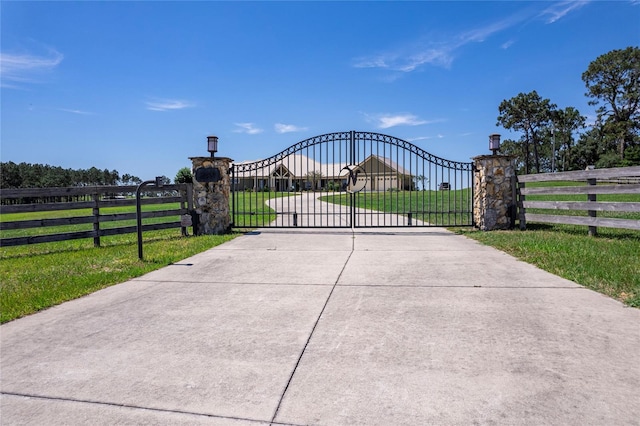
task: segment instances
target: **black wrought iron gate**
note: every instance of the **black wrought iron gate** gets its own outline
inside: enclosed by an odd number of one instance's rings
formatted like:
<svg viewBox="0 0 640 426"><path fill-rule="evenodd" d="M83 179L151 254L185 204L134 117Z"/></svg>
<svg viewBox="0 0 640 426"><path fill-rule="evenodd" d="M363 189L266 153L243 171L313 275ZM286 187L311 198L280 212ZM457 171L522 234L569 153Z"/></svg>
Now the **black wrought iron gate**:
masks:
<svg viewBox="0 0 640 426"><path fill-rule="evenodd" d="M232 219L234 228L277 227L366 227L471 226L473 222L473 182L472 163L450 161L437 157L406 141L379 133L349 131L321 135L301 141L271 157L260 161L234 163L231 170L232 204Z"/></svg>

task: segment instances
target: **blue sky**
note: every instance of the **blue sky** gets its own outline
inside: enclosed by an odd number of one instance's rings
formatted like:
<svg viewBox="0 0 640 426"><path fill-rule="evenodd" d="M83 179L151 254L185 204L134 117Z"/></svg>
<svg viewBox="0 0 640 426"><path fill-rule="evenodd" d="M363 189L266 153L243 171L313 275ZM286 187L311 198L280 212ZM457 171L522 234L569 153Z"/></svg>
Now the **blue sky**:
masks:
<svg viewBox="0 0 640 426"><path fill-rule="evenodd" d="M562 108L572 106L593 121L595 108L588 105L581 76L591 61L607 51L640 45L640 1L499 2L1 2L1 161L43 163L70 168L107 168L149 179L161 174L173 178L179 168L191 165L188 156L206 156L206 135L218 135L221 155L240 161L268 157L299 141L319 134L349 130L375 131L405 139L438 156L461 162L488 151L488 134L496 132L516 138L495 125L500 101L534 90Z"/></svg>

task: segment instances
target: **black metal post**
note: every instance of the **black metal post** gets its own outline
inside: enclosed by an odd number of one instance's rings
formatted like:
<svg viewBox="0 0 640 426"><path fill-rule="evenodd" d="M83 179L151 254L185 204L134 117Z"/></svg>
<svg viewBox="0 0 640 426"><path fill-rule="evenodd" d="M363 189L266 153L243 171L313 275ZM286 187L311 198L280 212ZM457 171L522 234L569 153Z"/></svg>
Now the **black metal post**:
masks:
<svg viewBox="0 0 640 426"><path fill-rule="evenodd" d="M143 260L143 252L142 229L141 199L140 196L142 188L147 185L153 183L158 187L162 187L162 180L157 176L155 180L151 180L145 181L138 185L136 192L136 208L137 230L138 256L140 260Z"/></svg>

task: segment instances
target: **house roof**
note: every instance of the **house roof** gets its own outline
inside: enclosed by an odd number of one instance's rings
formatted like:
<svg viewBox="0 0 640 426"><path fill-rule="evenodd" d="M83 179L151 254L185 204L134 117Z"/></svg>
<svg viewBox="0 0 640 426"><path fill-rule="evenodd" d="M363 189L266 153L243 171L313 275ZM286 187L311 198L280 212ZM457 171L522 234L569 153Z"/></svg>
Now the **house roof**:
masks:
<svg viewBox="0 0 640 426"><path fill-rule="evenodd" d="M291 154L278 161L264 166L253 167L252 165L260 162L262 160L252 161L234 162L235 169L234 176L240 178L252 178L256 176L269 176L282 167L294 178L303 178L313 172L320 172L322 177L339 179L347 177L349 171L345 169L347 162L339 163L321 163L301 154ZM374 155L371 155L359 163L361 165L374 158L401 174L408 175L409 173L406 169L390 159Z"/></svg>

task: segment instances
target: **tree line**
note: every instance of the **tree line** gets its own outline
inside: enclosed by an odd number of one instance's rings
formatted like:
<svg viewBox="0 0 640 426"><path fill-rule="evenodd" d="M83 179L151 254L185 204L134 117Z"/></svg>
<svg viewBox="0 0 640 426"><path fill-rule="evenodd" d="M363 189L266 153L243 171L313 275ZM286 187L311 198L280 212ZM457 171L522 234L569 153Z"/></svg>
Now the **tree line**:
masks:
<svg viewBox="0 0 640 426"><path fill-rule="evenodd" d="M597 106L595 122L587 126L585 117L574 107L560 108L549 99L542 98L535 90L529 93L522 93L501 103L496 125L521 133L518 140L506 139L502 145L500 153L517 157L518 172L527 174L559 171L582 170L591 165L600 168L640 165L640 49L636 46L604 53L591 62L581 77L587 88L585 95L589 98L589 105Z"/></svg>
<svg viewBox="0 0 640 426"><path fill-rule="evenodd" d="M16 163L10 161L0 163L0 188L6 189L13 188L38 188L105 185L137 185L143 181L138 177L128 174L120 175L117 170L100 169L93 167L86 169L67 169L57 166L52 166L44 164Z"/></svg>

